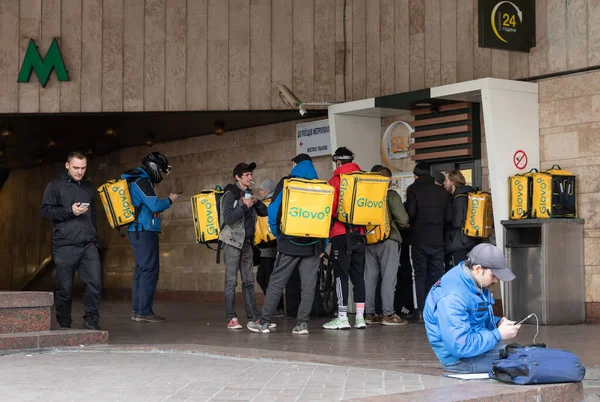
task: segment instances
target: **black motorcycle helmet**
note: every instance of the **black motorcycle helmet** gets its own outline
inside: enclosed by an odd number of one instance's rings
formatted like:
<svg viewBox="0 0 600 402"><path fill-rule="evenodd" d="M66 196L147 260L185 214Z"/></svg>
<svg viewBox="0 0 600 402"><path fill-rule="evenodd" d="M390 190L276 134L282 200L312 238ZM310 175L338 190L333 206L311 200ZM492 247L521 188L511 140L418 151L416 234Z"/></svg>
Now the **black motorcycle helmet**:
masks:
<svg viewBox="0 0 600 402"><path fill-rule="evenodd" d="M154 151L145 156L142 161L142 165L149 175L152 182L154 183L158 183L162 181L162 177L161 172L168 175L171 169L167 159L162 153Z"/></svg>

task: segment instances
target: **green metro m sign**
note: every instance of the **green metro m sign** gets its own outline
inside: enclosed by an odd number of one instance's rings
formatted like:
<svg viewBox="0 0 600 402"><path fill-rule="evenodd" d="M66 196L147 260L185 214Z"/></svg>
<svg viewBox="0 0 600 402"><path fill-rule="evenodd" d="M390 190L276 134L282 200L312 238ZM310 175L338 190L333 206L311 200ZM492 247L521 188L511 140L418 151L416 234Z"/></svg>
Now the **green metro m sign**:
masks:
<svg viewBox="0 0 600 402"><path fill-rule="evenodd" d="M42 86L44 88L53 69L55 70L58 80L62 82L70 80L62 58L56 38L54 38L44 60L40 55L32 38L30 41L18 77L17 82L22 83L29 82L32 73L34 70Z"/></svg>

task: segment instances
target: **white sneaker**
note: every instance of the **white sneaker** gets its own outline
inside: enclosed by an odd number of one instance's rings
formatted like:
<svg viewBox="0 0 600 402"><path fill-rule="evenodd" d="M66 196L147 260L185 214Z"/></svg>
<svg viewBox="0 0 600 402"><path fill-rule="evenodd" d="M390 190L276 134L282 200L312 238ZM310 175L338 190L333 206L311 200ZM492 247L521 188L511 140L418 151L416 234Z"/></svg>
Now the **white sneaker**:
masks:
<svg viewBox="0 0 600 402"><path fill-rule="evenodd" d="M349 322L347 317L345 318L340 318L338 317L324 324L323 327L325 329L334 330L343 329L343 330L352 328Z"/></svg>

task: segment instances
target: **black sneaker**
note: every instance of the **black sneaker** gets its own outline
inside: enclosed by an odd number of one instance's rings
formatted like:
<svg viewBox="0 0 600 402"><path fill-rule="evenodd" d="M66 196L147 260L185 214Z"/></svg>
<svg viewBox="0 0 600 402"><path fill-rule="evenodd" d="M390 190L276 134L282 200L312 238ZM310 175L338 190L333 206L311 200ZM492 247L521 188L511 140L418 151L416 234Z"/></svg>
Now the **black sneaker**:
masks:
<svg viewBox="0 0 600 402"><path fill-rule="evenodd" d="M411 323L415 323L420 324L424 323L422 312L423 311L418 310L414 310L411 314L403 318L405 320Z"/></svg>
<svg viewBox="0 0 600 402"><path fill-rule="evenodd" d="M97 322L91 321L86 321L84 324L83 328L89 330L95 330L100 331L101 329L98 324Z"/></svg>
<svg viewBox="0 0 600 402"><path fill-rule="evenodd" d="M60 329L71 329L71 323L66 323L62 322L64 323L59 322Z"/></svg>

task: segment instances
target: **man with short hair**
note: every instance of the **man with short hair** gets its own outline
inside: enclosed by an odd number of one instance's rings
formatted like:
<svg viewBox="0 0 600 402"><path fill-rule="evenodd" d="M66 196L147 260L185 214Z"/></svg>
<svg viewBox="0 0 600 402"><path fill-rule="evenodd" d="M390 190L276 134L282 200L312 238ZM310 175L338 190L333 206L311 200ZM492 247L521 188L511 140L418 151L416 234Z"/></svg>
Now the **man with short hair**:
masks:
<svg viewBox="0 0 600 402"><path fill-rule="evenodd" d="M387 211L390 221L390 234L388 238L376 244L366 245L365 275L364 273L366 291L365 320L366 324L379 324L395 326L404 325L408 322L399 317L394 310L394 299L402 239L399 230L408 227L408 217L400 196L394 189L388 189L386 202ZM379 316L376 312L376 292L381 274L381 299L383 316ZM392 174L390 169L376 164L371 171L379 173L391 180Z"/></svg>
<svg viewBox="0 0 600 402"><path fill-rule="evenodd" d="M268 214L272 233L278 237L277 248L278 252L276 262L269 283L269 290L266 295L261 317L253 322L248 322L247 326L250 331L261 333L270 333L271 318L275 315L277 304L290 277L295 270L299 271L301 293L301 297L297 312L297 323L291 332L296 335L308 335L308 323L313 304L319 264L319 259L326 247L326 239L305 238L289 236L281 232L280 228L283 211L282 206L284 182L288 177L284 177L279 182L274 193L274 201L269 205ZM292 160L293 166L289 177L311 180L318 179L317 173L312 163L312 159L306 154L300 154Z"/></svg>
<svg viewBox="0 0 600 402"><path fill-rule="evenodd" d="M450 219L451 215L450 199L444 188L435 184L434 178L430 174L430 165L424 162L419 162L413 170L416 180L407 189L406 209L409 216L411 228L410 240L411 244L411 255L417 299L417 309L410 321L422 323L422 311L427 294L432 285L445 273L444 255L444 226L446 221Z"/></svg>
<svg viewBox="0 0 600 402"><path fill-rule="evenodd" d="M223 246L225 269L225 283L224 294L226 309L227 329L241 329L235 309L235 291L237 284L238 270L241 274L243 299L248 321L252 322L258 319L259 315L257 308L254 290L253 259L253 245L256 226L256 216L267 216L267 208L262 202L253 196L251 188L254 171L256 167L255 163L239 163L233 170L233 176L236 182L226 186L221 200L220 217L221 232L218 237Z"/></svg>
<svg viewBox="0 0 600 402"><path fill-rule="evenodd" d="M56 295L55 300L57 321L61 328L72 328L72 288L73 280L76 270L85 286L84 312L84 329L99 330L99 311L102 283L100 258L98 253L95 196L95 190L91 184L84 179L87 167L87 157L78 150L69 154L65 166L66 170L47 185L41 207L42 216L54 223L52 242L52 254L56 269Z"/></svg>
<svg viewBox="0 0 600 402"><path fill-rule="evenodd" d="M445 274L432 288L427 297L423 316L429 341L442 366L448 371L462 373L487 373L490 369L492 361L498 359L499 351L503 348L502 341L515 338L521 326L505 318L500 319L493 314L494 297L489 290L490 286L501 281L511 281L516 277L506 266L504 256L501 250L492 244L485 243L475 246L470 252L466 261L460 263Z"/></svg>
<svg viewBox="0 0 600 402"><path fill-rule="evenodd" d="M128 237L133 251L135 262L134 276L132 282L132 307L131 320L135 322L152 323L160 323L165 322L166 318L155 314L153 308L154 295L158 284L160 267L159 254L159 233L161 233L161 221L160 214L171 206L177 199L179 195L172 193L166 198L158 199L154 186L163 180L162 174L168 175L171 169L166 156L159 152L151 152L142 159L142 166L127 171L120 176L129 182L129 189L132 201L135 208L136 220L128 227Z"/></svg>
<svg viewBox="0 0 600 402"><path fill-rule="evenodd" d="M333 177L329 180L329 184L334 187L335 191L332 213L334 222L330 232L331 252L330 260L333 265L336 281L336 286L338 297L338 317L323 325L323 328L332 330L347 329L351 328L347 315L348 307L349 277L352 282L356 309L355 328L360 329L367 328L364 318L365 298L364 266L365 262L365 227L357 225L349 226L337 219L337 210L339 206L341 174L347 174L362 170L354 161L354 153L346 147L339 147L331 158L337 164Z"/></svg>

